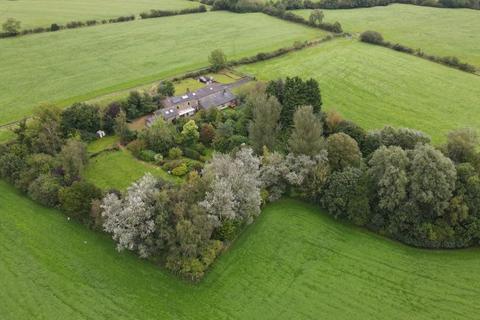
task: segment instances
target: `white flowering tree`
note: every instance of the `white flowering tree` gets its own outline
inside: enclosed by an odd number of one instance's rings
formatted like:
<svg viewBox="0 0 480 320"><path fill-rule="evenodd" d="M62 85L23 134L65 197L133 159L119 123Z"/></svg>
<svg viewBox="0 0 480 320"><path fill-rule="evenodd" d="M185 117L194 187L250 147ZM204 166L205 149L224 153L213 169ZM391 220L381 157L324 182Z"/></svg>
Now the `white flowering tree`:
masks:
<svg viewBox="0 0 480 320"><path fill-rule="evenodd" d="M211 162L205 166L204 173L205 178L210 181L210 187L206 194L205 199L199 204L206 209L208 213L214 216L221 222L230 219L241 219L250 223L260 212L261 199L260 192L260 187L261 183L259 178L260 170L260 159L253 154L253 149L244 147L233 156L222 154L215 154Z"/></svg>
<svg viewBox="0 0 480 320"><path fill-rule="evenodd" d="M120 252L125 249L138 252L141 257L146 258L151 254L151 248L147 245L149 239L153 234L155 230L154 209L154 200L158 191L156 187L157 180L151 174L147 174L129 188L123 200L118 198L116 194L109 194L103 199L102 208L103 209L102 216L104 219L103 229L112 234L113 239L117 242L117 248Z"/></svg>

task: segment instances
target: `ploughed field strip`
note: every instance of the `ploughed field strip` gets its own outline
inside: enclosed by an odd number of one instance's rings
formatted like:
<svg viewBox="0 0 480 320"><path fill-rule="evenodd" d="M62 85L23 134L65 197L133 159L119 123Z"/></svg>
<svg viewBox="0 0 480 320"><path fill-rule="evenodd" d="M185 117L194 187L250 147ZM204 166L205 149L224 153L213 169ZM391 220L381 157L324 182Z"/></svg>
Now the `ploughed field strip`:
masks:
<svg viewBox="0 0 480 320"><path fill-rule="evenodd" d="M259 79L268 80L283 77L300 75L304 78L312 77L319 81L325 110L336 109L346 118L354 121L368 129L380 128L386 125L414 128L425 132L431 136L434 143L441 143L448 132L454 129L466 127L480 128L480 77L389 49L362 43L354 39L338 39L275 59L239 67L240 71L256 75Z"/></svg>
<svg viewBox="0 0 480 320"><path fill-rule="evenodd" d="M4 124L31 114L33 108L43 102L53 102L64 106L76 101L87 100L98 96L148 83L167 77L208 66L208 56L213 49L222 49L230 59L253 55L291 45L295 42L324 37L327 33L319 30L283 21L260 13L248 14L238 14L223 12L204 13L144 20L63 31L0 40L0 71L3 79L0 83L0 124Z"/></svg>
<svg viewBox="0 0 480 320"><path fill-rule="evenodd" d="M56 211L39 206L21 195L4 182L0 182L0 276L2 283L0 294L0 313L3 319L113 319L137 319L164 318L187 319L225 318L234 319L316 319L320 316L333 319L476 319L479 313L480 277L476 270L480 262L479 249L448 251L437 251L413 249L334 220L313 207L293 200L283 200L266 208L260 217L216 263L211 271L201 283L193 285L168 274L152 264L127 253L117 253L112 242L107 236L87 230L84 226L67 220L65 216Z"/></svg>
<svg viewBox="0 0 480 320"><path fill-rule="evenodd" d="M188 8L198 7L199 3L185 0L139 0L141 1L127 0L95 1L96 0L70 0L66 1L62 0L0 0L0 24L2 24L9 18L14 18L20 21L22 28L49 27L53 23L58 23L63 24L67 22L74 21L99 20L113 18L120 16L136 14L153 9L170 10L178 10Z"/></svg>
<svg viewBox="0 0 480 320"><path fill-rule="evenodd" d="M469 9L447 9L398 4L394 5L365 8L334 10L323 10L325 15L325 21L330 22L339 21L342 25L345 32L359 33L369 30L379 31L387 41L408 46L414 49L421 49L426 53L439 56L456 56L462 61L472 64L480 69L480 11ZM312 10L297 10L293 12L306 18L308 18Z"/></svg>

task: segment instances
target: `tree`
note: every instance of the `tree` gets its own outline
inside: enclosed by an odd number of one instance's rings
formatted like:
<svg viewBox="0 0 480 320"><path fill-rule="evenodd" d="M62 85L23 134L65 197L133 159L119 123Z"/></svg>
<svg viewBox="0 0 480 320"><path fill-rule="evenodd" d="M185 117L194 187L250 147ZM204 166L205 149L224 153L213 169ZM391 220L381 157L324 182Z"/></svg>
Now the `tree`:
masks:
<svg viewBox="0 0 480 320"><path fill-rule="evenodd" d="M250 143L255 151L255 152L260 153L264 146L272 150L276 147L277 141L277 136L279 132L279 122L281 110L281 106L275 97L269 97L264 94L253 95L248 97L248 104L252 106L253 119L249 122L248 129Z"/></svg>
<svg viewBox="0 0 480 320"><path fill-rule="evenodd" d="M125 249L133 251L137 251L142 258L146 258L150 256L153 249L149 244L152 237L155 231L155 210L154 201L157 196L158 192L156 188L157 181L152 175L147 174L128 188L126 196L123 200L119 199L117 195L110 193L103 199L102 208L103 209L102 216L105 220L103 226L105 231L112 234L113 239L117 242L117 250L121 251Z"/></svg>
<svg viewBox="0 0 480 320"><path fill-rule="evenodd" d="M269 152L267 148L265 148L261 160L260 176L261 186L262 190L268 191L268 201L275 201L281 198L281 197L286 191L288 187L288 182L286 178L289 172L289 169L285 160L285 158L282 153L276 152Z"/></svg>
<svg viewBox="0 0 480 320"><path fill-rule="evenodd" d="M409 175L410 177L410 188L409 192L412 197L420 208L423 215L430 216L441 216L446 208L447 208L455 186L456 176L456 170L451 160L447 158L439 151L428 145L419 145L411 152L411 163Z"/></svg>
<svg viewBox="0 0 480 320"><path fill-rule="evenodd" d="M319 25L322 23L324 16L324 15L323 11L316 9L312 11L309 17L309 20L310 24L315 25Z"/></svg>
<svg viewBox="0 0 480 320"><path fill-rule="evenodd" d="M479 138L476 131L472 129L461 129L450 132L447 137L447 142L445 147L447 155L454 161L458 163L471 161L474 157L476 153L476 149L479 144Z"/></svg>
<svg viewBox="0 0 480 320"><path fill-rule="evenodd" d="M380 144L387 146L398 146L405 150L410 149L414 149L417 144L425 144L430 143L430 138L422 132L420 131L408 128L395 128L387 126L378 131L373 131L368 135L377 135L380 142Z"/></svg>
<svg viewBox="0 0 480 320"><path fill-rule="evenodd" d="M166 80L161 82L160 83L157 89L158 94L163 97L169 97L174 96L175 92L175 87L173 83L173 82Z"/></svg>
<svg viewBox="0 0 480 320"><path fill-rule="evenodd" d="M102 126L104 130L108 133L113 133L115 129L115 120L122 110L122 107L120 103L116 102L111 102L103 112L103 119L102 117L103 122Z"/></svg>
<svg viewBox="0 0 480 320"><path fill-rule="evenodd" d="M42 105L34 111L34 115L31 121L26 124L22 133L20 129L16 131L22 143L30 147L31 152L36 153L44 153L54 155L59 152L64 142L61 128L62 112L58 107L51 105Z"/></svg>
<svg viewBox="0 0 480 320"><path fill-rule="evenodd" d="M155 105L153 102L152 98L149 94L145 92L142 94L137 91L131 91L125 103L125 109L126 115L128 119L134 119L138 117L151 112L155 110Z"/></svg>
<svg viewBox="0 0 480 320"><path fill-rule="evenodd" d="M325 150L323 150L314 156L309 156L301 154L297 155L291 153L286 156L285 161L289 171L285 176L289 184L295 187L295 193L305 199L312 201L318 201L323 191L324 186L330 175L330 167L328 161L327 155Z"/></svg>
<svg viewBox="0 0 480 320"><path fill-rule="evenodd" d="M364 42L375 44L382 44L384 43L383 36L379 33L375 31L365 31L360 35L360 39L363 43Z"/></svg>
<svg viewBox="0 0 480 320"><path fill-rule="evenodd" d="M157 153L166 154L170 148L171 148L175 145L175 141L176 129L172 124L165 121L161 118L157 118L154 123L140 134L140 138L146 143L147 149L152 150Z"/></svg>
<svg viewBox="0 0 480 320"><path fill-rule="evenodd" d="M358 197L362 197L365 198L365 194L361 194L358 189L358 186L362 177L362 172L359 168L347 167L344 170L333 172L328 182L323 196L321 202L323 207L327 209L330 214L337 218L341 217L346 218L350 216L350 210L355 209L351 202Z"/></svg>
<svg viewBox="0 0 480 320"><path fill-rule="evenodd" d="M62 126L65 136L73 135L78 131L82 136L82 138L86 138L88 139L94 137L96 133L101 127L101 122L99 108L95 105L84 103L76 103L71 106L63 111L62 116Z"/></svg>
<svg viewBox="0 0 480 320"><path fill-rule="evenodd" d="M181 134L183 138L183 142L187 145L191 145L197 142L199 138L200 134L199 135L198 127L193 119L185 123L183 126Z"/></svg>
<svg viewBox="0 0 480 320"><path fill-rule="evenodd" d="M88 156L85 144L83 142L73 139L69 139L63 147L59 155L60 162L62 167L65 181L68 186L80 178L86 165L88 161Z"/></svg>
<svg viewBox="0 0 480 320"><path fill-rule="evenodd" d="M323 125L317 115L313 113L313 108L310 106L303 106L298 108L293 117L293 130L288 142L290 151L296 154L303 154L313 156L319 153L324 146L323 133Z"/></svg>
<svg viewBox="0 0 480 320"><path fill-rule="evenodd" d="M15 36L15 35L19 34L21 26L21 22L13 18L9 18L2 26L2 30L7 34L11 36Z"/></svg>
<svg viewBox="0 0 480 320"><path fill-rule="evenodd" d="M260 159L254 155L252 149L246 147L239 150L233 157L226 154L215 154L210 162L205 166L203 175L209 182L210 187L205 196L205 198L200 204L207 212L217 218L220 224L227 220L237 219L249 223L260 213L260 206L261 202L260 191L259 169Z"/></svg>
<svg viewBox="0 0 480 320"><path fill-rule="evenodd" d="M322 103L319 85L317 81L313 79L311 79L304 81L298 77L290 78L286 77L285 81L281 80L272 81L268 84L266 90L267 94L275 96L282 105L281 120L283 127L288 128L291 124L293 120L293 114L299 106L309 105L312 106L315 113L319 113Z"/></svg>
<svg viewBox="0 0 480 320"><path fill-rule="evenodd" d="M134 134L128 127L127 121L126 114L122 109L115 118L115 123L114 128L115 134L119 136L120 139L120 143L124 145L128 143L132 140L133 140L135 135Z"/></svg>
<svg viewBox="0 0 480 320"><path fill-rule="evenodd" d="M346 134L342 133L336 133L328 137L326 141L329 161L332 170L342 170L349 166L354 167L359 167L361 163L362 156L357 143L355 140Z"/></svg>
<svg viewBox="0 0 480 320"><path fill-rule="evenodd" d="M60 190L59 195L59 199L63 210L68 214L73 217L81 220L85 222L89 219L93 201L102 198L102 191L91 183L83 181L76 181L69 187L65 187Z"/></svg>
<svg viewBox="0 0 480 320"><path fill-rule="evenodd" d="M55 177L49 174L42 174L30 184L28 190L28 194L33 200L37 201L43 205L50 207L55 207L58 203L58 194L61 187L59 180Z"/></svg>
<svg viewBox="0 0 480 320"><path fill-rule="evenodd" d="M407 199L407 191L408 179L407 172L409 161L407 154L404 150L397 146L385 147L383 146L374 152L370 161L367 173L374 185L374 191L376 195L379 208L386 211L391 214L395 214L396 209Z"/></svg>
<svg viewBox="0 0 480 320"><path fill-rule="evenodd" d="M208 146L209 145L212 143L215 137L215 128L210 123L206 123L202 125L200 132L200 141L204 144Z"/></svg>
<svg viewBox="0 0 480 320"><path fill-rule="evenodd" d="M209 57L209 62L211 66L211 69L215 72L217 72L227 66L227 60L226 56L222 50L221 49L217 49L213 51L212 51Z"/></svg>

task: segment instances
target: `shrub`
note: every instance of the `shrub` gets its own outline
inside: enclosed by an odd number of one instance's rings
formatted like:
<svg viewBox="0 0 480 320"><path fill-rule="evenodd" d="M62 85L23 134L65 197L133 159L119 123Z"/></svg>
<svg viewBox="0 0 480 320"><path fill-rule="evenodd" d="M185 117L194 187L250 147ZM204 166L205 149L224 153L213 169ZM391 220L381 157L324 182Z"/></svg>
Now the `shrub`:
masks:
<svg viewBox="0 0 480 320"><path fill-rule="evenodd" d="M383 44L384 42L383 37L379 32L373 31L366 31L361 34L360 39L363 43L364 42L375 44Z"/></svg>
<svg viewBox="0 0 480 320"><path fill-rule="evenodd" d="M188 169L186 164L184 163L181 164L181 165L177 167L172 170L172 174L176 176L183 176L188 173Z"/></svg>
<svg viewBox="0 0 480 320"><path fill-rule="evenodd" d="M13 18L10 18L2 25L2 29L6 35L10 36L14 36L18 34L19 34L21 26L21 22Z"/></svg>
<svg viewBox="0 0 480 320"><path fill-rule="evenodd" d="M102 191L91 183L86 182L82 181L75 181L70 187L66 187L61 189L59 193L59 198L62 208L65 212L71 216L79 219L85 221L89 219L93 200L102 198Z"/></svg>
<svg viewBox="0 0 480 320"><path fill-rule="evenodd" d="M141 140L137 139L129 143L128 142L127 149L136 157L140 157L141 152L146 148L145 142Z"/></svg>
<svg viewBox="0 0 480 320"><path fill-rule="evenodd" d="M184 151L184 155L190 159L199 160L201 156L199 152L190 148L185 148Z"/></svg>
<svg viewBox="0 0 480 320"><path fill-rule="evenodd" d="M33 181L28 190L29 196L34 200L44 205L49 207L53 207L57 206L59 202L58 195L61 186L58 179L51 175L47 174L43 174Z"/></svg>
<svg viewBox="0 0 480 320"><path fill-rule="evenodd" d="M170 159L180 159L178 158L182 157L183 153L181 149L177 147L174 147L169 150L168 155Z"/></svg>
<svg viewBox="0 0 480 320"><path fill-rule="evenodd" d="M139 155L139 158L144 161L150 162L154 162L155 160L156 154L154 151L150 150L142 150Z"/></svg>
<svg viewBox="0 0 480 320"><path fill-rule="evenodd" d="M52 25L51 23L50 30L50 31L54 32L60 30L60 26L58 24L54 23Z"/></svg>

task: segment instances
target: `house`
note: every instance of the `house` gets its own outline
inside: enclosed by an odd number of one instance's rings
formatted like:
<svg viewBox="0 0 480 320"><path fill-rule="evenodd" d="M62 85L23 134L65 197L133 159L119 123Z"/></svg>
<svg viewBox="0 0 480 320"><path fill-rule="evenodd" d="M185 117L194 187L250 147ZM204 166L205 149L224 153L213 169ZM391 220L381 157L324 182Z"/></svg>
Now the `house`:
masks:
<svg viewBox="0 0 480 320"><path fill-rule="evenodd" d="M163 108L156 111L153 116L149 117L147 120L147 126L152 124L157 117L161 117L167 121L172 121L181 117L193 116L197 111L202 109L207 110L214 108L221 110L230 107L234 107L236 104L236 97L229 89L229 85L214 83L206 86L194 92L188 92L181 96L176 96L165 98L162 102Z"/></svg>

